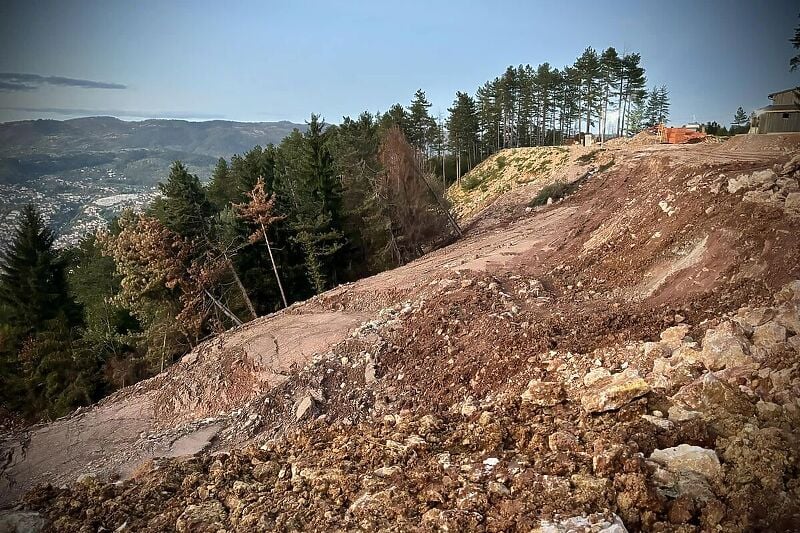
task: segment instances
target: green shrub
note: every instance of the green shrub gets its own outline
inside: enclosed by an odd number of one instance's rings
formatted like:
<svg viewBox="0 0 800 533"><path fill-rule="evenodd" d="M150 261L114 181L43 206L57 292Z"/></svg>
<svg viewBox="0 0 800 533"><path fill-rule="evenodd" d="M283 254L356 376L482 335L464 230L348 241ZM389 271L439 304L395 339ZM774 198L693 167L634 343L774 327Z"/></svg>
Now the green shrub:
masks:
<svg viewBox="0 0 800 533"><path fill-rule="evenodd" d="M554 200L561 199L571 192L571 185L558 181L542 188L533 200L528 205L531 207L545 205L550 197L554 199Z"/></svg>
<svg viewBox="0 0 800 533"><path fill-rule="evenodd" d="M496 159L496 165L499 170L502 170L506 165L507 161L505 156L498 156Z"/></svg>
<svg viewBox="0 0 800 533"><path fill-rule="evenodd" d="M466 176L462 179L461 186L462 190L466 191L470 191L474 189L479 186L483 182L478 174L471 173Z"/></svg>

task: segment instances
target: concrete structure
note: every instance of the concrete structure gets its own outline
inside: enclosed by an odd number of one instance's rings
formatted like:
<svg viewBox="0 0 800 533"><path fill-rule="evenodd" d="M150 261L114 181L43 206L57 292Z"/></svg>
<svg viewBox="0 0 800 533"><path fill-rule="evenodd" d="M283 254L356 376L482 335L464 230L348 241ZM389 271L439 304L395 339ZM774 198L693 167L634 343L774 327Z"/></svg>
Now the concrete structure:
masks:
<svg viewBox="0 0 800 533"><path fill-rule="evenodd" d="M767 95L773 102L773 104L757 110L751 129L759 133L800 132L800 87L785 90Z"/></svg>

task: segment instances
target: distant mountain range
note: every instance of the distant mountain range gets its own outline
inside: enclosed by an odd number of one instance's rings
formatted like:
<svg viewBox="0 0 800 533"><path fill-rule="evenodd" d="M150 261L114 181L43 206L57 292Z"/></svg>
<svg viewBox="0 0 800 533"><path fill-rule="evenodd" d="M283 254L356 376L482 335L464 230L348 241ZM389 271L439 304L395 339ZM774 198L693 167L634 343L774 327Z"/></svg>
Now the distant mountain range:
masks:
<svg viewBox="0 0 800 533"><path fill-rule="evenodd" d="M69 120L37 120L0 123L0 251L5 246L22 205L32 202L43 212L56 232L58 246L74 245L85 235L102 227L125 208L142 209L157 195L157 183L166 179L171 164L178 159L185 163L190 171L205 179L209 178L218 158L241 154L256 146L279 142L295 128L305 130L305 125L286 122L245 123L226 121L191 122L182 120L150 120L130 122L110 117L89 117Z"/></svg>
<svg viewBox="0 0 800 533"><path fill-rule="evenodd" d="M148 120L136 122L123 121L112 117L89 117L62 121L54 120L36 120L0 123L0 184L22 183L44 175L77 170L81 168L103 166L142 184L152 183L165 178L165 172L174 160L182 160L203 177L207 177L218 158L244 152L255 146L279 142L295 128L304 129L305 125L295 124L287 121L252 123L221 121L192 122L183 120Z"/></svg>

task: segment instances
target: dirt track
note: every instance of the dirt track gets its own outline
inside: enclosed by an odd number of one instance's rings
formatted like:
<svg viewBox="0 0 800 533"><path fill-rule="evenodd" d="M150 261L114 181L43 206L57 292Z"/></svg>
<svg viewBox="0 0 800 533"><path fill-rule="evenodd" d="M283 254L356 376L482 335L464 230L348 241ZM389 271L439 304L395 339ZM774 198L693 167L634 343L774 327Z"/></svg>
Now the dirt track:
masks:
<svg viewBox="0 0 800 533"><path fill-rule="evenodd" d="M276 315L259 319L204 344L163 374L112 395L98 405L17 437L10 466L3 471L0 504L7 504L40 481L57 485L85 474L128 476L149 458L189 454L219 444L222 435L248 423L248 405L332 346L345 341L355 327L376 317L378 310L439 293L442 280L459 280L459 273L469 272L471 277L513 276L542 279L549 293L564 306L603 305L623 301L680 308L697 299L710 311L731 310L748 298L763 297L798 275L797 220L777 206L748 203L725 190L727 178L784 164L800 147L800 136L790 136L747 149L746 140L735 139L736 146L660 146L613 149L614 166L589 178L576 193L559 204L530 210L525 205L536 192L533 187L522 187L504 195L468 223L465 238L406 266L325 293ZM629 334L649 335L654 326L647 324ZM238 446L250 440L234 436L226 441ZM573 177L582 174L573 168L563 170ZM458 300L447 304L458 310Z"/></svg>

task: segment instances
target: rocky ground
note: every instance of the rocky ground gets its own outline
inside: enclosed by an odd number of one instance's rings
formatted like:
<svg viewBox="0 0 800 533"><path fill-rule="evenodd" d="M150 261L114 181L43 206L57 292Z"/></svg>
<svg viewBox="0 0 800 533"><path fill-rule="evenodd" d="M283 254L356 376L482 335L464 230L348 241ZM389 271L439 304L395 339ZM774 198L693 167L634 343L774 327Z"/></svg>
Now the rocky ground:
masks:
<svg viewBox="0 0 800 533"><path fill-rule="evenodd" d="M466 239L402 268L331 291L279 315L255 322L201 348L164 374L53 425L28 430L24 456L6 439L2 445L13 452L3 475L17 483L7 494L21 494L25 471L41 483L1 519L56 531L478 530L483 531L792 531L800 521L800 357L800 253L797 208L800 136L783 136L770 142L735 139L739 146L623 147L600 155L614 166L596 171L566 200L540 209L526 207L535 190L526 186L505 193L466 224ZM34 440L40 448L72 438L79 449L97 449L94 466L70 463L77 452L59 451L61 470L49 470L29 460ZM269 344L313 315L338 325L312 344ZM96 425L84 422L81 438L69 429L76 420L139 405L135 423ZM124 472L112 459L122 453L131 454ZM586 174L570 167L570 177Z"/></svg>

